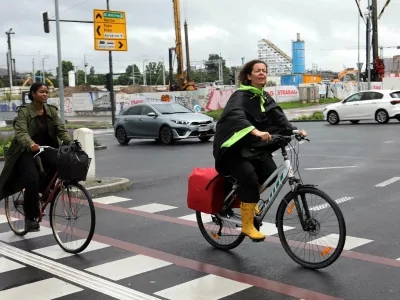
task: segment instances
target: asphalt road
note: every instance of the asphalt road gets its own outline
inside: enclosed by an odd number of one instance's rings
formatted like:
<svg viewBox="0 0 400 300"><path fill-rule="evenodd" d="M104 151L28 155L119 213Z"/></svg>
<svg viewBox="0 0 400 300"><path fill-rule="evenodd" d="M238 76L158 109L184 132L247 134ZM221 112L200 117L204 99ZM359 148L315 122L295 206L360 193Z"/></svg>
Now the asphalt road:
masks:
<svg viewBox="0 0 400 300"><path fill-rule="evenodd" d="M117 176L133 179L133 188L96 200L97 227L92 250L77 256L54 258L42 248L56 245L52 233L42 228L43 236L28 235L22 240L8 243L14 247L108 281L117 285L114 289L129 288L156 297L148 299L230 299L400 299L400 263L400 232L398 222L400 211L400 190L399 121L381 125L373 123L331 125L319 123L297 123L298 126L307 130L311 141L300 145L300 171L303 182L316 184L334 199L347 199L340 206L345 217L347 230L346 252L330 267L317 271L304 269L291 260L278 242L272 238L263 243L252 243L247 239L237 248L229 252L216 251L202 237L195 222L187 221L194 212L186 208L187 179L194 167L213 167L212 142L204 144L196 140L179 142L171 146L164 146L151 141L131 141L128 146L119 146L112 134L105 131L97 132L98 140L109 148L95 152L96 172L99 177ZM56 269L47 272L0 254L0 299L14 299L21 292L44 293L40 299L111 299L111 289L104 291L91 287L82 278L68 279ZM0 242L7 242L10 236L6 222L0 225ZM266 217L265 222L274 223L278 200ZM277 163L281 161L279 153L275 157ZM63 252L55 246L54 251Z"/></svg>

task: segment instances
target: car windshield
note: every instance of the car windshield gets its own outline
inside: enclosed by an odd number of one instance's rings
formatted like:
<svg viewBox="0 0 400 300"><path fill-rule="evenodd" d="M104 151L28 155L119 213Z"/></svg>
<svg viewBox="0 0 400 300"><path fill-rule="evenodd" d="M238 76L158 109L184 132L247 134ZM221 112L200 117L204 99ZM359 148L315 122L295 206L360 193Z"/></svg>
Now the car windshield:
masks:
<svg viewBox="0 0 400 300"><path fill-rule="evenodd" d="M169 104L153 104L154 107L162 114L168 114L187 113L192 113L192 111L181 105L176 103L173 103Z"/></svg>

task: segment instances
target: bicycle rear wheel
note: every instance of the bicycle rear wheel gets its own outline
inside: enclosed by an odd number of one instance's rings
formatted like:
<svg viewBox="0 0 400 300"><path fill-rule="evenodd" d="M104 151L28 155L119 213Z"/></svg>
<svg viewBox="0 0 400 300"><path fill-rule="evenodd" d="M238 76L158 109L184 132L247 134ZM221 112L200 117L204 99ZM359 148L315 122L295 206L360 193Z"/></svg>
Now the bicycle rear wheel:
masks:
<svg viewBox="0 0 400 300"><path fill-rule="evenodd" d="M25 228L25 219L23 205L24 197L24 193L25 192L21 191L9 196L5 198L5 212L7 220L11 230L18 236L24 236L29 232Z"/></svg>
<svg viewBox="0 0 400 300"><path fill-rule="evenodd" d="M96 220L93 202L91 197L85 188L81 185L77 183L64 183L57 192L51 204L50 213L50 224L55 238L60 247L66 252L76 254L82 252L90 243L94 233ZM79 218L78 214L82 213L83 216L88 216L80 225L74 228ZM64 227L68 227L71 225L70 229L63 230Z"/></svg>
<svg viewBox="0 0 400 300"><path fill-rule="evenodd" d="M245 237L245 235L241 233L241 226L238 226L234 221L241 221L240 212L238 217L234 209L230 209L228 213L226 213L232 220L232 222L227 221L222 219L217 215L212 215L206 214L196 211L196 216L198 225L201 233L208 243L214 247L221 250L230 250L235 248L241 244Z"/></svg>
<svg viewBox="0 0 400 300"><path fill-rule="evenodd" d="M325 268L335 262L339 257L344 247L346 238L346 228L343 215L337 203L330 198L325 192L313 187L298 187L298 195L292 193L280 203L277 214L277 222L279 237L282 245L288 255L297 263L306 268L315 269ZM323 227L323 222L330 220L329 225ZM304 227L300 221L300 214L304 220ZM318 214L322 214L322 221L317 218ZM292 220L297 224L285 223Z"/></svg>

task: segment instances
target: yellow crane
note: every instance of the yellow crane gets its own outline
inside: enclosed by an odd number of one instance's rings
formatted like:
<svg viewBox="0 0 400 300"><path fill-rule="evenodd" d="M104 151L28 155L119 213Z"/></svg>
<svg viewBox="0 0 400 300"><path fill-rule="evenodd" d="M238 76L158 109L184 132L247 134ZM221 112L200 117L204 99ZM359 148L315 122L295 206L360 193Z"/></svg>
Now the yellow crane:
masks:
<svg viewBox="0 0 400 300"><path fill-rule="evenodd" d="M177 91L188 91L195 90L194 82L190 80L190 67L189 44L188 37L187 22L184 23L185 33L186 53L187 69L185 73L184 68L183 51L181 30L180 13L180 0L172 0L173 4L174 17L175 35L175 47L169 48L169 89ZM173 64L172 53L174 50L177 58L177 75L176 82L177 83L173 84Z"/></svg>

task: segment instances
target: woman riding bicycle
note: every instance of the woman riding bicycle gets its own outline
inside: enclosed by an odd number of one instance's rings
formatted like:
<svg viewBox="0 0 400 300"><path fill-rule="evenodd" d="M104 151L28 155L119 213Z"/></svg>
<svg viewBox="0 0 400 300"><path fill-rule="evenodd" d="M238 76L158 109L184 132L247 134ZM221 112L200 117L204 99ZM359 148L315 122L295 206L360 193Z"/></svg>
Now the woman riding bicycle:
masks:
<svg viewBox="0 0 400 300"><path fill-rule="evenodd" d="M40 177L37 165L33 157L35 152L39 151L39 146L50 146L54 148L59 148L59 138L64 144L68 144L72 142L72 138L65 128L58 115L57 111L57 107L47 104L49 91L47 85L42 83L34 83L30 88L28 97L33 102L28 104L19 106L17 109L18 114L14 122L15 135L8 150L5 164L2 172L0 176L0 200L17 192L25 188L23 205L25 218L25 229L29 231L38 231L40 227L38 222L39 212L38 198L42 188L47 186L54 175L56 171L56 163L57 153L52 151L44 152L41 157L43 168L48 172L44 182L40 182Z"/></svg>
<svg viewBox="0 0 400 300"><path fill-rule="evenodd" d="M241 157L241 149L252 145L260 140L265 141L271 140L271 134L291 135L293 130L297 129L288 120L280 107L264 89L267 79L267 66L265 62L258 60L252 60L244 65L239 75L240 87L230 98L216 126L216 133L214 139L214 148L213 152L216 170L220 173L234 177L241 188L238 195L241 201L242 232L253 240L262 240L266 237L254 227L254 212L260 197L258 188L260 183L264 182L277 168L271 153L261 158L249 160ZM306 131L301 131L302 136L306 136Z"/></svg>

